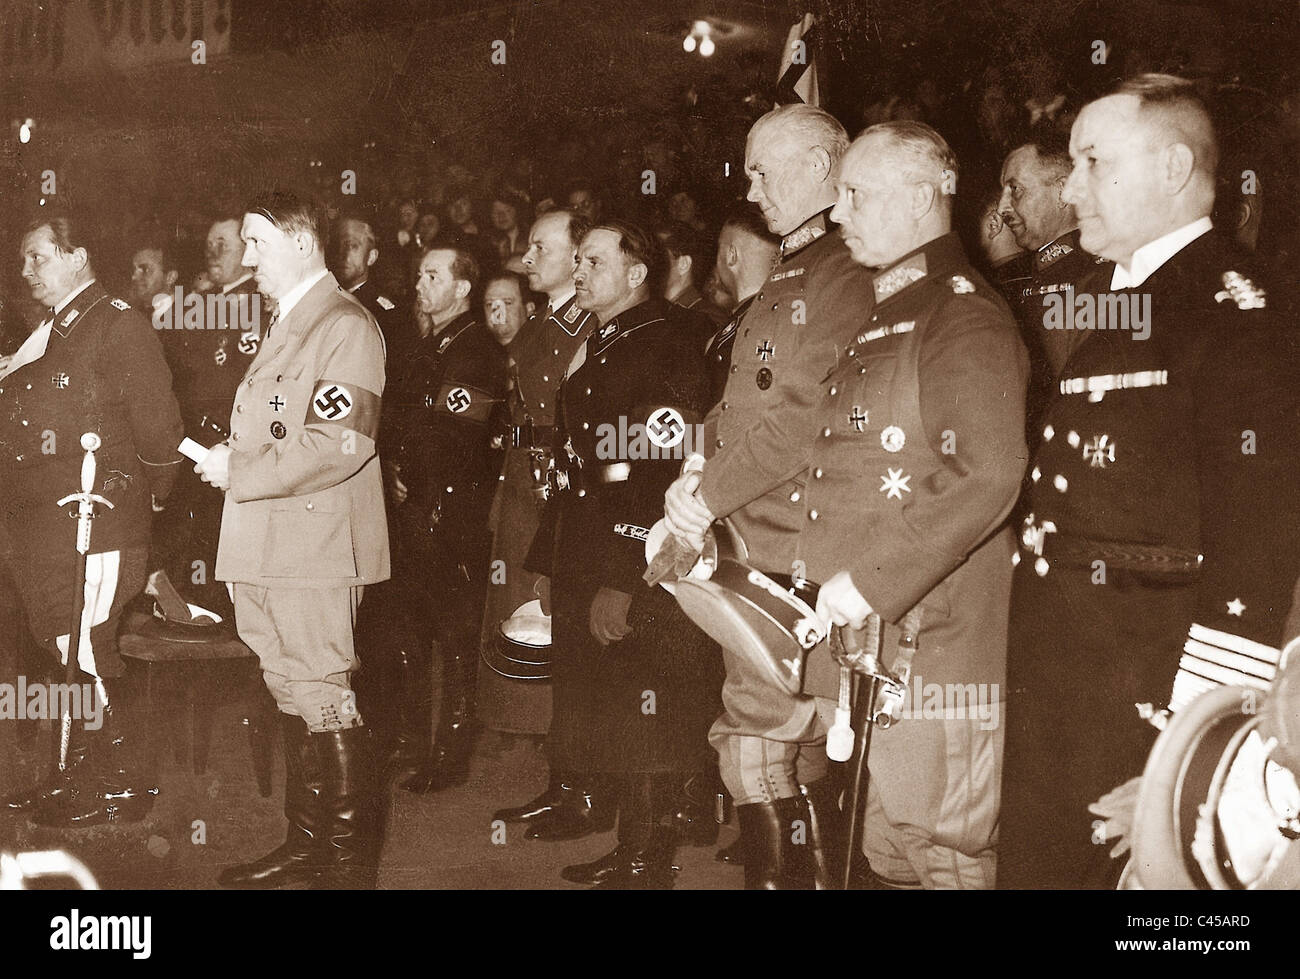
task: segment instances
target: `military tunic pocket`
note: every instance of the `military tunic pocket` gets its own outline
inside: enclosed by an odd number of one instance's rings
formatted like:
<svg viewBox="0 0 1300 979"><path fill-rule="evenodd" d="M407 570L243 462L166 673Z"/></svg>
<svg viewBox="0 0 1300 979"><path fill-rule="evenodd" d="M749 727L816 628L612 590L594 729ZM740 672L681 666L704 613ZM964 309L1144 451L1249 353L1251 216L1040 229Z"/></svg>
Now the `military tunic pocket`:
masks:
<svg viewBox="0 0 1300 979"><path fill-rule="evenodd" d="M356 576L356 563L350 514L322 510L319 505L310 500L299 499L293 502L273 506L268 514L262 571L266 577L305 578L352 578Z"/></svg>

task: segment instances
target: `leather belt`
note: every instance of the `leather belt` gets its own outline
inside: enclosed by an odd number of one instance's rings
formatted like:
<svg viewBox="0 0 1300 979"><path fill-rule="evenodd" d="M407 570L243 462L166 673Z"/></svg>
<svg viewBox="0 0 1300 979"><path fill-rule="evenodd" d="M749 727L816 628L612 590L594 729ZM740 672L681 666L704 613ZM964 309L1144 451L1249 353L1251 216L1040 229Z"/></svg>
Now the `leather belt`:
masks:
<svg viewBox="0 0 1300 979"><path fill-rule="evenodd" d="M1051 533L1044 536L1041 546L1041 555L1050 562L1072 567L1089 567L1098 559L1109 567L1132 571L1174 575L1192 575L1199 571L1203 557L1197 552L1165 545L1149 545L1119 541L1101 541L1079 536ZM1036 549L1021 538L1021 549L1032 556Z"/></svg>

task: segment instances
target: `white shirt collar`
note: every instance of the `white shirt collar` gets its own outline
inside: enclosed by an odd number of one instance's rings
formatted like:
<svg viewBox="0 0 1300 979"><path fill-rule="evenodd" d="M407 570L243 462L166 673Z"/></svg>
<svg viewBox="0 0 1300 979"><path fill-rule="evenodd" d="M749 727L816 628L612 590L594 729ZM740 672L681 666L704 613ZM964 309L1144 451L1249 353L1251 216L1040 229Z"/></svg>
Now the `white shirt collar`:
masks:
<svg viewBox="0 0 1300 979"><path fill-rule="evenodd" d="M53 311L49 318L52 320L79 295L96 280L92 278L70 293L54 306Z"/></svg>
<svg viewBox="0 0 1300 979"><path fill-rule="evenodd" d="M349 293L354 293L358 291L362 286L366 284L367 279L363 279L355 285L348 290Z"/></svg>
<svg viewBox="0 0 1300 979"><path fill-rule="evenodd" d="M222 293L225 294L247 281L252 277L253 273L251 271L246 273L239 278L227 284L222 287Z"/></svg>
<svg viewBox="0 0 1300 979"><path fill-rule="evenodd" d="M0 381L21 367L41 359L46 351L55 317L95 280L91 279L69 294L55 306L52 315L40 323L8 361L0 360Z"/></svg>
<svg viewBox="0 0 1300 979"><path fill-rule="evenodd" d="M328 274L328 269L321 269L318 273L298 285L288 294L278 302L276 318L278 323L283 323L291 310L306 294L313 286Z"/></svg>
<svg viewBox="0 0 1300 979"><path fill-rule="evenodd" d="M1116 290L1138 287L1175 255L1193 241L1212 229L1212 222L1210 216L1204 216L1142 246L1134 252L1128 270L1116 263L1112 276L1111 289Z"/></svg>
<svg viewBox="0 0 1300 979"><path fill-rule="evenodd" d="M553 312L557 311L565 305L576 293L571 281L566 292L562 293L559 298L556 298L548 296L548 301L550 304Z"/></svg>

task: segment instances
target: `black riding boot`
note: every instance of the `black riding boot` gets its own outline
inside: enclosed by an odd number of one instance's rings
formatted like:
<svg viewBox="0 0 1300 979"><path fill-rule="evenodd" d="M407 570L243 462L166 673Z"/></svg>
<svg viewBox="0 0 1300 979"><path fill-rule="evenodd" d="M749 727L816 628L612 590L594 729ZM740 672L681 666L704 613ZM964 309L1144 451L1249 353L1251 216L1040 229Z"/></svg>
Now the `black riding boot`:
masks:
<svg viewBox="0 0 1300 979"><path fill-rule="evenodd" d="M321 889L375 889L382 832L382 818L369 729L364 726L308 735L320 764L321 788L318 813L322 829L321 841L317 855L323 869L317 885Z"/></svg>
<svg viewBox="0 0 1300 979"><path fill-rule="evenodd" d="M465 645L452 654L444 657L444 663L439 721L433 746L424 765L402 785L404 789L417 793L435 792L463 783L467 778L475 731L474 715L478 657L469 655Z"/></svg>
<svg viewBox="0 0 1300 979"><path fill-rule="evenodd" d="M611 889L672 889L675 869L673 859L679 839L673 824L673 804L681 782L677 776L640 773L627 776L622 780L618 822L618 844L613 851L592 862L565 867L561 874L566 880Z"/></svg>
<svg viewBox="0 0 1300 979"><path fill-rule="evenodd" d="M682 843L692 846L706 846L716 844L719 833L719 823L716 816L720 803L720 789L716 772L698 772L690 775L681 787L672 820Z"/></svg>
<svg viewBox="0 0 1300 979"><path fill-rule="evenodd" d="M61 734L61 724L53 725L54 753L55 761L51 772L43 779L24 789L15 792L0 799L0 808L11 811L28 811L58 803L72 791L76 774L75 770L84 759L86 752L85 734L80 720L74 719L71 728L67 764L63 770L58 767L58 744Z"/></svg>
<svg viewBox="0 0 1300 979"><path fill-rule="evenodd" d="M431 665L433 650L416 641L403 641L393 653L388 667L394 675L389 687L397 711L392 719L395 732L385 767L388 777L405 777L421 771L428 763L432 709Z"/></svg>
<svg viewBox="0 0 1300 979"><path fill-rule="evenodd" d="M800 796L781 798L768 803L754 803L736 807L741 833L741 846L744 856L746 889L782 890L787 889L813 889L815 877L810 813L805 797Z"/></svg>
<svg viewBox="0 0 1300 979"><path fill-rule="evenodd" d="M508 822L531 822L547 816L556 809L565 806L577 791L577 782L573 776L562 773L553 773L545 790L535 798L519 806L499 809L493 813L492 819Z"/></svg>
<svg viewBox="0 0 1300 979"><path fill-rule="evenodd" d="M37 825L55 828L69 828L140 821L149 813L158 791L140 758L137 749L139 738L134 726L139 717L135 679L121 677L101 680L107 698L102 707L99 730L86 730L86 756L74 771L69 791L45 794L44 802L34 809L31 818Z"/></svg>
<svg viewBox="0 0 1300 979"><path fill-rule="evenodd" d="M816 889L842 889L846 838L846 823L840 808L839 789L834 778L825 777L803 787L810 817L809 826L816 885Z"/></svg>
<svg viewBox="0 0 1300 979"><path fill-rule="evenodd" d="M560 802L543 815L531 820L525 834L525 838L549 841L568 841L607 831L613 828L617 811L617 787L610 784L609 780L590 776L582 776L569 783L565 783L566 790Z"/></svg>
<svg viewBox="0 0 1300 979"><path fill-rule="evenodd" d="M219 875L218 881L222 886L265 889L315 877L318 870L316 852L322 831L318 809L318 799L321 789L318 764L312 756L306 724L301 717L280 714L286 776L284 810L289 825L284 843L258 860L228 868Z"/></svg>

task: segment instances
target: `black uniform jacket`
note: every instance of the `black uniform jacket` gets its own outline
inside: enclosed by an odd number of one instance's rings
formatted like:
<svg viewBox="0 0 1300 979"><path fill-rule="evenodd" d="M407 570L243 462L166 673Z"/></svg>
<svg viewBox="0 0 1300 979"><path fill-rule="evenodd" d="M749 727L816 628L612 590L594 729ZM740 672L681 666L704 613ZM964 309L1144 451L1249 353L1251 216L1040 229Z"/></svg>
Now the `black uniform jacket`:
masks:
<svg viewBox="0 0 1300 979"><path fill-rule="evenodd" d="M380 449L381 460L396 462L409 495L403 509L414 510L433 523L443 522L448 529L480 534L486 523L500 465L499 453L491 448L491 431L500 427L499 413L505 409L507 353L469 311L453 319L441 330L418 339L408 347L402 363L393 365L393 383L385 397Z"/></svg>
<svg viewBox="0 0 1300 979"><path fill-rule="evenodd" d="M65 559L71 575L76 525L55 502L63 496L78 492L84 452L79 442L84 433L95 432L101 438L94 491L115 504L112 509L100 507L93 525L91 546L93 553L149 544L152 496L166 498L179 472L182 423L159 340L147 317L93 282L55 317L44 355L0 379L0 505L15 555L21 560Z"/></svg>
<svg viewBox="0 0 1300 979"><path fill-rule="evenodd" d="M599 569L605 586L634 595L647 591L641 576L645 570L644 541L649 528L662 514L662 496L679 471L708 403L708 383L699 349L686 339L694 336L696 321L690 312L656 297L622 312L590 336L584 360L560 386L556 433L556 465L566 465L569 487L552 495L525 566L541 574L564 575L565 567L551 562L559 538L581 538L581 561L590 568Z"/></svg>

